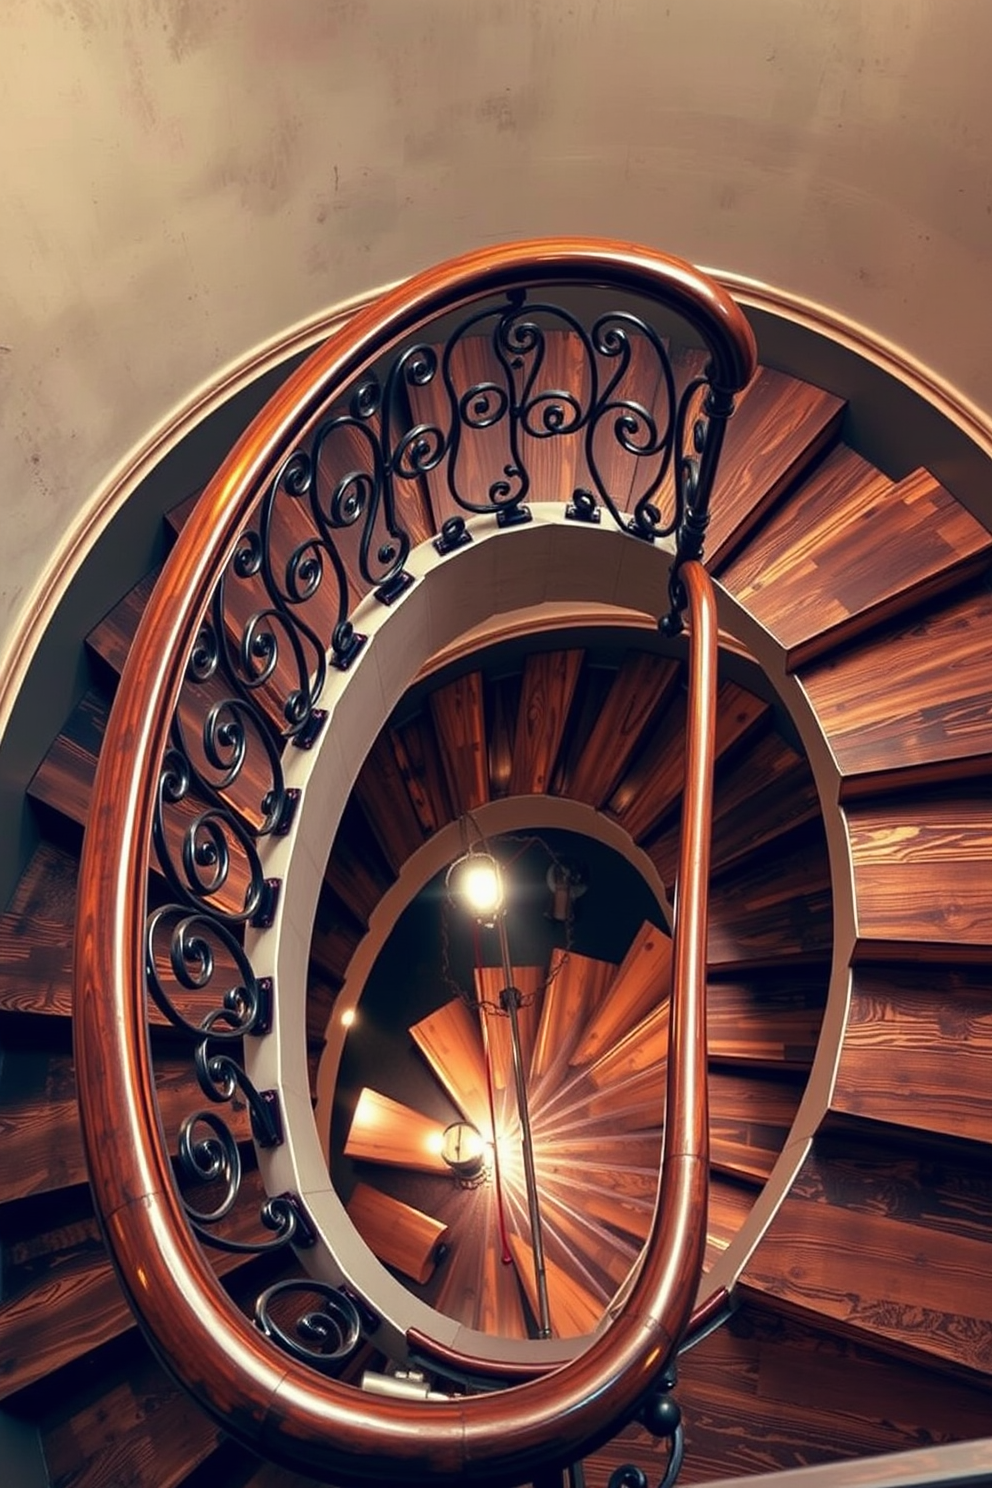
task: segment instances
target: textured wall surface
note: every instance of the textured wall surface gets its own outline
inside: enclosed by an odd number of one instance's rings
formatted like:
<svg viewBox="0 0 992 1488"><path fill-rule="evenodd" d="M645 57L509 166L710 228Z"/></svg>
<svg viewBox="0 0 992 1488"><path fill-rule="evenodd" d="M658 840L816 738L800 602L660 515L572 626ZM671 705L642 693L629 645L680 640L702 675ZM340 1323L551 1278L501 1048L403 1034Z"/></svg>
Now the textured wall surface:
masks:
<svg viewBox="0 0 992 1488"><path fill-rule="evenodd" d="M992 410L989 285L992 239L992 111L987 104L992 11L986 0L741 0L477 0L5 0L0 74L0 215L4 224L0 296L0 472L5 510L0 602L0 650L59 541L120 460L202 382L278 332L345 297L472 246L522 236L571 232L626 236L809 296L894 340Z"/></svg>

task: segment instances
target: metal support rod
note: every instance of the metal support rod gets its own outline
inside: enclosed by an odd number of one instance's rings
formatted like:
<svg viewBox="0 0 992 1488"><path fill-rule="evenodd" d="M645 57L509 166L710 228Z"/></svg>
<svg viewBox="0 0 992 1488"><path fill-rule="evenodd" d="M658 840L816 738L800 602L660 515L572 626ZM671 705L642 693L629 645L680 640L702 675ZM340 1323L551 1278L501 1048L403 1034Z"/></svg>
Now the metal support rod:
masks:
<svg viewBox="0 0 992 1488"><path fill-rule="evenodd" d="M505 922L505 912L501 910L497 917L497 925L504 981L503 1001L509 1017L512 1056L518 1112L520 1123L527 1203L531 1231L540 1337L552 1337L541 1221L526 1079L523 1063L518 1016L518 992L514 985Z"/></svg>

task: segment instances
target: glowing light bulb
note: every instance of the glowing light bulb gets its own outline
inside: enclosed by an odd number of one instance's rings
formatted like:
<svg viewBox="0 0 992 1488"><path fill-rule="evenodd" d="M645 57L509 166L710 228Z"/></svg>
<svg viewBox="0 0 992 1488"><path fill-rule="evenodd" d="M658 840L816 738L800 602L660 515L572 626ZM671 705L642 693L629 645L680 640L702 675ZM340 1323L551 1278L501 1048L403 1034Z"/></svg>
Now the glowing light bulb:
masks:
<svg viewBox="0 0 992 1488"><path fill-rule="evenodd" d="M447 877L448 892L455 898L475 917L483 921L491 921L501 910L503 902L503 888L499 865L493 857L485 853L472 852L452 865Z"/></svg>
<svg viewBox="0 0 992 1488"><path fill-rule="evenodd" d="M351 1008L342 1012L340 1019L341 1025L346 1028L350 1027L354 1024L356 1016L356 1010Z"/></svg>

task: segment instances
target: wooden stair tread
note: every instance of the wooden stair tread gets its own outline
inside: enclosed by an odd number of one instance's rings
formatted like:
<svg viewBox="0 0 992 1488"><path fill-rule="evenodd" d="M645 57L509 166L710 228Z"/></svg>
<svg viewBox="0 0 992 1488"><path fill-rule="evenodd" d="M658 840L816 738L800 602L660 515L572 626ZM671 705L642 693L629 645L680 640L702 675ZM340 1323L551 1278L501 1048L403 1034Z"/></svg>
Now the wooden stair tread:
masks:
<svg viewBox="0 0 992 1488"><path fill-rule="evenodd" d="M985 1143L992 1143L992 1127L989 1122L989 1070L992 1057L992 985L988 970L898 965L854 967L850 1009L831 1106L836 1111L923 1131Z"/></svg>
<svg viewBox="0 0 992 1488"><path fill-rule="evenodd" d="M602 1001L592 1011L570 1063L587 1064L611 1048L615 1041L638 1023L654 1005L666 1000L670 993L672 942L667 932L646 920L636 937Z"/></svg>
<svg viewBox="0 0 992 1488"><path fill-rule="evenodd" d="M362 809L383 854L394 873L398 874L408 858L424 843L425 834L406 788L400 766L388 736L384 733L377 738L357 779L354 794Z"/></svg>
<svg viewBox="0 0 992 1488"><path fill-rule="evenodd" d="M77 1248L78 1254L54 1254L50 1265L40 1272L26 1289L0 1303L0 1399L4 1399L137 1325L107 1257ZM228 1238L247 1242L267 1238L257 1216L265 1197L257 1173L246 1173L242 1182L243 1200L217 1230ZM245 1256L212 1250L207 1252L217 1274L226 1277L245 1264Z"/></svg>
<svg viewBox="0 0 992 1488"><path fill-rule="evenodd" d="M793 668L865 629L952 585L985 561L992 537L926 470L918 470L896 485L849 449L832 451L800 490L789 496L721 576L721 581L787 650ZM881 547L886 561L878 562Z"/></svg>
<svg viewBox="0 0 992 1488"><path fill-rule="evenodd" d="M28 787L27 796L78 828L85 827L93 779L110 709L102 693L91 688L75 707L66 725L43 759Z"/></svg>
<svg viewBox="0 0 992 1488"><path fill-rule="evenodd" d="M454 818L432 723L425 713L420 714L389 732L398 768L410 802L424 837L431 836Z"/></svg>
<svg viewBox="0 0 992 1488"><path fill-rule="evenodd" d="M707 560L717 571L783 493L836 437L844 411L844 402L832 394L773 369L762 367L739 401L738 408L729 422L711 505L711 516L706 545Z"/></svg>
<svg viewBox="0 0 992 1488"><path fill-rule="evenodd" d="M989 659L992 649L992 596L984 588L936 606L802 672L802 680L844 777L869 776L860 789L872 789L922 767L928 779L953 778L962 772L987 774L992 760L992 714L988 701Z"/></svg>
<svg viewBox="0 0 992 1488"><path fill-rule="evenodd" d="M827 970L801 969L792 974L710 979L707 994L708 1012L707 1029L710 1061L787 1070L802 1070L810 1067L815 1053L827 988Z"/></svg>
<svg viewBox="0 0 992 1488"><path fill-rule="evenodd" d="M864 1146L852 1157L835 1139L818 1138L797 1179L744 1271L747 1286L805 1311L835 1321L874 1343L884 1340L917 1356L947 1361L984 1376L992 1375L992 1288L989 1264L992 1253L992 1175L946 1161L935 1174L924 1160Z"/></svg>
<svg viewBox="0 0 992 1488"><path fill-rule="evenodd" d="M324 880L327 887L347 908L359 924L367 928L369 919L393 881L393 874L379 851L377 840L357 802L353 797L346 805L325 872Z"/></svg>
<svg viewBox="0 0 992 1488"><path fill-rule="evenodd" d="M764 1182L768 1178L789 1133L802 1093L802 1087L787 1078L759 1077L714 1067L709 1075L711 1162L716 1169Z"/></svg>
<svg viewBox="0 0 992 1488"><path fill-rule="evenodd" d="M607 809L637 842L650 835L669 812L675 809L680 801L684 776L685 720L686 702L684 692L680 692L666 712L655 735L638 756L609 801ZM723 681L718 687L715 750L717 760L743 740L768 717L769 704L732 681Z"/></svg>
<svg viewBox="0 0 992 1488"><path fill-rule="evenodd" d="M41 842L21 877L9 907L0 920L0 1011L69 1018L72 1011L72 951L78 858L49 843Z"/></svg>
<svg viewBox="0 0 992 1488"><path fill-rule="evenodd" d="M735 755L732 765L716 778L713 802L712 870L715 874L818 817L819 798L808 762L774 731L769 729ZM673 885L677 874L681 835L681 816L674 818L644 847L667 887Z"/></svg>
<svg viewBox="0 0 992 1488"><path fill-rule="evenodd" d="M909 799L850 805L847 816L854 877L859 955L866 959L911 957L935 960L985 959L992 944L992 833L987 796L945 798L919 791Z"/></svg>
<svg viewBox="0 0 992 1488"><path fill-rule="evenodd" d="M801 833L770 860L759 855L720 875L711 886L708 961L711 971L746 967L750 965L820 961L830 954L832 938L830 875L822 837L809 840Z"/></svg>
<svg viewBox="0 0 992 1488"><path fill-rule="evenodd" d="M581 649L531 653L525 662L514 741L514 750L508 791L510 795L544 793L548 790L566 726L583 658Z"/></svg>
<svg viewBox="0 0 992 1488"><path fill-rule="evenodd" d="M680 673L679 664L645 652L630 651L624 658L612 681L609 691L599 710L590 735L582 749L574 770L561 784L559 793L600 808L615 788L645 731L662 711Z"/></svg>
<svg viewBox="0 0 992 1488"><path fill-rule="evenodd" d="M156 568L139 580L131 589L88 634L86 642L87 651L103 665L103 676L112 685L120 676L139 622L160 574L160 569Z"/></svg>
<svg viewBox="0 0 992 1488"><path fill-rule="evenodd" d="M489 784L486 724L482 678L480 672L469 672L430 693L428 702L454 813L461 816L482 806L489 800Z"/></svg>

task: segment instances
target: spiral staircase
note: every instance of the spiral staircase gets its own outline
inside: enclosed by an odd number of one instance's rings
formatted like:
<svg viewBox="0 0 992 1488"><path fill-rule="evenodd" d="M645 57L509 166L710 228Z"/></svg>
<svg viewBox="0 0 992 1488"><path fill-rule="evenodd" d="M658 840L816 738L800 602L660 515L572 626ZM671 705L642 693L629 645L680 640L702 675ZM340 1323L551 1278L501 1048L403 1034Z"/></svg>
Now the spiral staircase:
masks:
<svg viewBox="0 0 992 1488"><path fill-rule="evenodd" d="M843 404L809 383L762 367L729 425L707 542L707 561L724 594L709 945L712 1142L705 1295L726 1296L725 1320L680 1357L677 1396L685 1417L687 1483L986 1436L992 1360L992 1184L987 1057L992 1050L992 869L989 532L925 470L893 482L842 440ZM43 835L0 924L1 1118L6 1139L1 1198L0 1382L5 1413L41 1483L269 1488L312 1480L264 1463L231 1439L173 1383L140 1335L105 1250L87 1184L73 1079L71 965L79 848L104 727L135 627L155 581L149 574L85 640L91 686L42 761L28 791ZM438 661L396 709L366 758L326 868L313 935L306 1015L313 1098L337 1004L380 901L422 846L449 825L500 800L538 795L572 803L614 825L671 890L677 860L685 699L683 643L661 641L635 617L584 617ZM576 1331L591 1323L628 1272L647 1231L661 1073L657 979L609 977L590 958L575 1049L542 1065L540 1026L531 1029L532 1073L553 1110L552 1065L586 1139L571 1135L558 1156L586 1200L555 1237L562 1292L579 1298ZM169 1136L200 1096L175 1031L152 1015L157 1097ZM423 1286L471 1297L472 1324L497 1307L485 1286L485 1255L451 1250ZM585 1463L590 1488L628 1460L661 1477L664 1449L633 1425ZM246 1302L293 1267L282 1257L227 1255L216 1262L234 1299ZM579 452L549 441L539 499L567 502L583 483ZM433 538L452 514L443 488L424 481L421 538ZM634 1152L628 1192L616 1180L616 1156L590 1157L607 1128ZM237 1129L249 1191L263 1198L243 1106ZM346 1378L381 1362L372 1342L346 1368ZM632 965L663 937L651 926L631 948ZM391 1198L419 1211L422 1179ZM583 966L579 953L556 985L563 997ZM692 377L699 354L683 352L680 377ZM195 506L188 500L170 518L178 532ZM357 1158L356 1172L366 1183L379 1170ZM403 1100L402 1069L384 1095ZM545 1043L561 1051L564 1022Z"/></svg>

